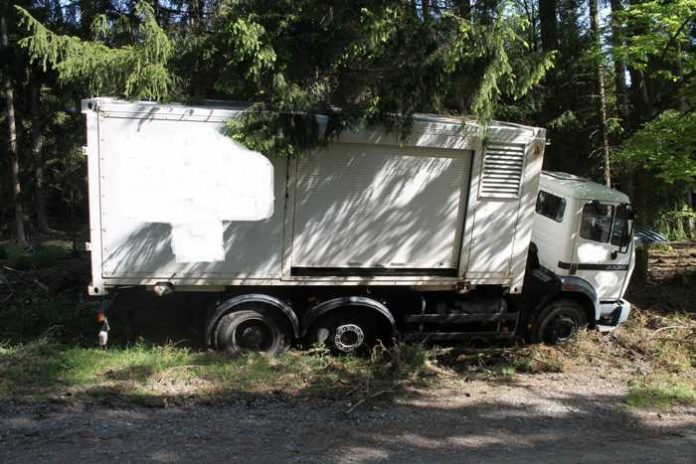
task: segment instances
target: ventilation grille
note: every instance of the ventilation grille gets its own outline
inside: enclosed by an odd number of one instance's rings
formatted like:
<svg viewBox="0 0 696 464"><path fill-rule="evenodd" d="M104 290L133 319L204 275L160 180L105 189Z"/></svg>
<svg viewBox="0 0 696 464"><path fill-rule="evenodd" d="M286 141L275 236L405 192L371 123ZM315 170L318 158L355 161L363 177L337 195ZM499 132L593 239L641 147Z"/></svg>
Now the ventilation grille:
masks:
<svg viewBox="0 0 696 464"><path fill-rule="evenodd" d="M524 164L524 145L508 145L490 144L486 146L483 163L482 177L479 197L504 198L518 198L519 195Z"/></svg>

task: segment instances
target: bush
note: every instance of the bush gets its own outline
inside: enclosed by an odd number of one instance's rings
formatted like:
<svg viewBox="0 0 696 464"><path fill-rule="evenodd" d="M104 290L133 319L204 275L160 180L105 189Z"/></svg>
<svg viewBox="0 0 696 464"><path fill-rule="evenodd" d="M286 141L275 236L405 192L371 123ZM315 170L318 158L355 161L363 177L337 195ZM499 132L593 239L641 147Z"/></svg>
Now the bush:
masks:
<svg viewBox="0 0 696 464"><path fill-rule="evenodd" d="M671 240L696 240L696 212L686 206L680 210L664 212L659 217L657 226L659 231L664 235Z"/></svg>
<svg viewBox="0 0 696 464"><path fill-rule="evenodd" d="M71 253L71 246L69 242L57 241L42 244L34 248L25 248L8 243L0 244L0 260L6 261L7 266L20 270L26 270L42 268L53 266L59 261L69 257Z"/></svg>

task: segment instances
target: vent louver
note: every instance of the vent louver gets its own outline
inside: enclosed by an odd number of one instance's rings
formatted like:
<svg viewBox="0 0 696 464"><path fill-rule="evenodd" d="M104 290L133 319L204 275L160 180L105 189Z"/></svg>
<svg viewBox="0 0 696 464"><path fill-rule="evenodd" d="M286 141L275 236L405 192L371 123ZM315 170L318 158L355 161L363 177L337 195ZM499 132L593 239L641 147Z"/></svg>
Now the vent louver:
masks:
<svg viewBox="0 0 696 464"><path fill-rule="evenodd" d="M485 147L479 197L504 198L518 198L520 193L521 181L524 165L524 145L510 145L490 144Z"/></svg>

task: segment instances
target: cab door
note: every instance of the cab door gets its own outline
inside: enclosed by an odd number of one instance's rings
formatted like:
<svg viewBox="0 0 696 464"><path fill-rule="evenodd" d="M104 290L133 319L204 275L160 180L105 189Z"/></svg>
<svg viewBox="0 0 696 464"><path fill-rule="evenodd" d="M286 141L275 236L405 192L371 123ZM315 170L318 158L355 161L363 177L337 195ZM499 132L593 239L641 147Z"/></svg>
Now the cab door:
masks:
<svg viewBox="0 0 696 464"><path fill-rule="evenodd" d="M594 286L601 301L614 300L621 298L625 283L628 278L632 251L632 242L629 238L630 234L630 206L622 204L602 203L595 200L584 204L582 208L579 229L576 238L573 259L569 266L571 274L575 274L584 279Z"/></svg>

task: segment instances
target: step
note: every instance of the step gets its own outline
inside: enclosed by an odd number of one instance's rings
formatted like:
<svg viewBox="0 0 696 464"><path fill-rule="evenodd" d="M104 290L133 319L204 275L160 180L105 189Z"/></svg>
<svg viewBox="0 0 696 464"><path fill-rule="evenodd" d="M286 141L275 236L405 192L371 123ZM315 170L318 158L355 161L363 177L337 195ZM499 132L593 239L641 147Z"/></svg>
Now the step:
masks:
<svg viewBox="0 0 696 464"><path fill-rule="evenodd" d="M439 324L454 323L483 322L511 321L515 321L518 319L519 313L479 313L475 314L419 314L407 315L405 318L405 322L410 323L441 323Z"/></svg>
<svg viewBox="0 0 696 464"><path fill-rule="evenodd" d="M484 332L414 332L403 334L403 341L448 341L469 340L473 338L483 338L491 340L502 340L514 338L516 332L505 332L488 331Z"/></svg>

